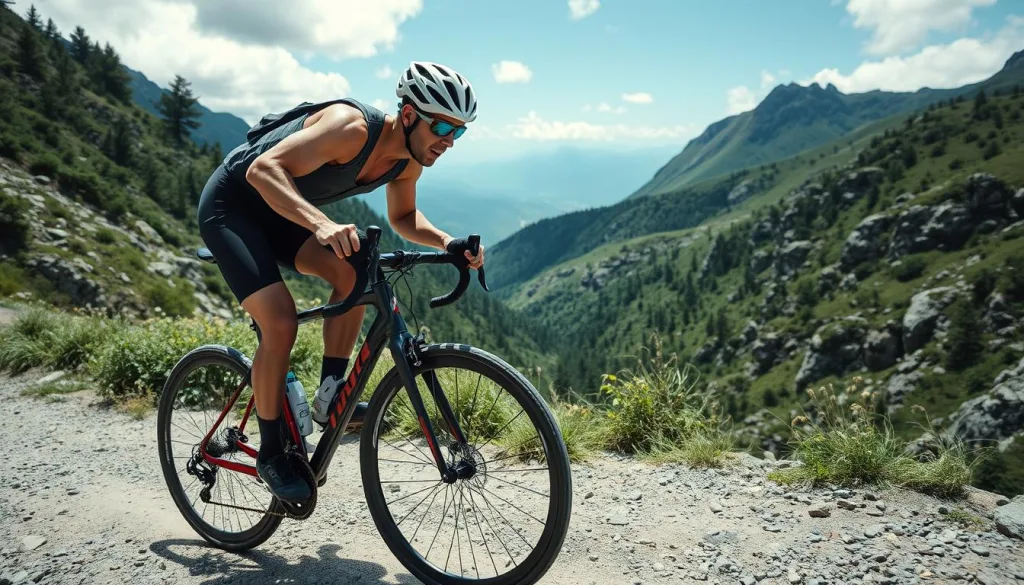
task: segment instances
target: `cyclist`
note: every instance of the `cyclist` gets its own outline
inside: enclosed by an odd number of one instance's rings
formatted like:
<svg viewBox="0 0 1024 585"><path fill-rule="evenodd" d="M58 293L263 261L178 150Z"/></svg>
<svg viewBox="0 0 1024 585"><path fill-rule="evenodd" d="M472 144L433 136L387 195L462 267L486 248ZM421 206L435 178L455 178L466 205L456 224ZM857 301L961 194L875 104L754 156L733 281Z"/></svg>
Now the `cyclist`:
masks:
<svg viewBox="0 0 1024 585"><path fill-rule="evenodd" d="M247 133L247 141L231 151L208 180L197 207L200 232L234 296L261 329L261 339L252 362L252 382L261 437L256 467L259 475L273 494L283 501L303 501L312 495L311 488L290 467L282 448L280 412L289 357L297 333L296 306L281 277L278 265L322 278L332 285L331 303L359 296L365 288L365 270L357 270L366 251L361 244L362 234L354 224L335 223L318 209L327 203L386 186L389 223L398 234L409 241L466 256L471 267L478 270L484 264L484 247L473 257L464 238L455 238L432 225L416 206L416 183L424 167L431 167L477 116L477 99L467 78L441 64L414 61L399 77L396 90L401 106L395 117L351 98L301 104L282 114L268 114ZM341 384L364 316L364 306L324 321L321 384ZM367 404L359 404L352 419L360 424Z"/></svg>

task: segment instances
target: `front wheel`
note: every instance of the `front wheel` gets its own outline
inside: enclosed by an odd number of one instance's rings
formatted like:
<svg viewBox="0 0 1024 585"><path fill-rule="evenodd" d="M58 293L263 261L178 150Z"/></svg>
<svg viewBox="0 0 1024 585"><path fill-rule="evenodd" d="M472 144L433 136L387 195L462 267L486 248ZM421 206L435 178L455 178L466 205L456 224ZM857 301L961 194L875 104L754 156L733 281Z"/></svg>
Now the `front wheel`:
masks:
<svg viewBox="0 0 1024 585"><path fill-rule="evenodd" d="M535 583L547 572L561 550L570 522L572 491L570 462L560 431L546 404L526 378L502 360L486 352L464 345L440 344L421 349L421 366L412 368L422 400L447 463L460 471L451 484L442 481L400 376L393 368L381 381L370 402L361 435L361 475L368 506L379 533L397 559L416 577L427 584L480 583L503 585ZM450 434L423 375L433 372L467 440L457 443Z"/></svg>

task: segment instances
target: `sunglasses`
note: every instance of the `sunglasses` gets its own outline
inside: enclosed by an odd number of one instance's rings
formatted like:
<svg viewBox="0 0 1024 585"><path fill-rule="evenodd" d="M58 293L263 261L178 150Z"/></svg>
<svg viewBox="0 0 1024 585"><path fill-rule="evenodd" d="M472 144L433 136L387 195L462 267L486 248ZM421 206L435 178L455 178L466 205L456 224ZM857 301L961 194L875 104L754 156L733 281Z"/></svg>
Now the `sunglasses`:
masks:
<svg viewBox="0 0 1024 585"><path fill-rule="evenodd" d="M457 126L448 122L430 117L417 110L414 110L420 118L430 123L430 130L434 135L444 137L454 132L453 139L458 139L466 130L467 126Z"/></svg>

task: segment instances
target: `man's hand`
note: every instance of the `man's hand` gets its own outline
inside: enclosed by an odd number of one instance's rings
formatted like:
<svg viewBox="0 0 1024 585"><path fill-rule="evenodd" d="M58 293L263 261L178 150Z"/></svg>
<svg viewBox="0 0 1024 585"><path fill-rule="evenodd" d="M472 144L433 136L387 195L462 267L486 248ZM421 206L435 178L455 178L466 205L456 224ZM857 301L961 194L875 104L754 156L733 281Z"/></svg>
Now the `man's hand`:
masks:
<svg viewBox="0 0 1024 585"><path fill-rule="evenodd" d="M356 225L352 224L338 224L331 222L318 226L315 236L321 245L329 245L338 257L344 259L359 251L359 239Z"/></svg>
<svg viewBox="0 0 1024 585"><path fill-rule="evenodd" d="M468 238L455 238L448 236L443 240L445 250L453 254L457 254L461 251L469 262L469 267L476 269L482 268L484 264L484 256L485 248L483 244L479 245L478 255L474 256L469 249Z"/></svg>

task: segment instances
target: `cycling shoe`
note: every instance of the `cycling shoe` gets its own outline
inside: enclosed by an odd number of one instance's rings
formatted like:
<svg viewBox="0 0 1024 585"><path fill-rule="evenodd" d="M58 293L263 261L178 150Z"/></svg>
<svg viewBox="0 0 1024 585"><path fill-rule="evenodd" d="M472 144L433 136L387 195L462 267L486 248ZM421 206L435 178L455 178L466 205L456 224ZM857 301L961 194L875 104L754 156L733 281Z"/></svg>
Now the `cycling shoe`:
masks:
<svg viewBox="0 0 1024 585"><path fill-rule="evenodd" d="M304 502L312 496L311 486L300 476L294 470L287 454L281 454L271 457L265 461L257 459L256 468L259 476L267 486L271 493L281 500L287 502Z"/></svg>

